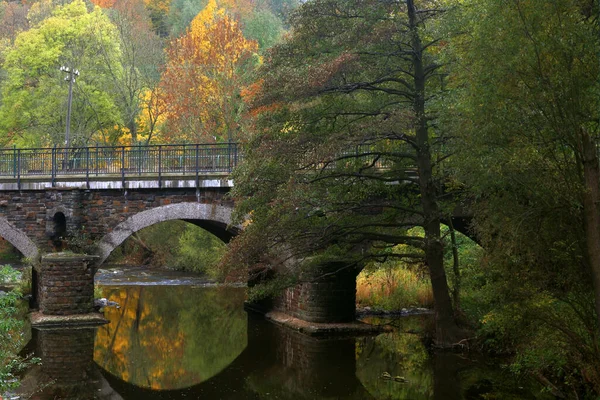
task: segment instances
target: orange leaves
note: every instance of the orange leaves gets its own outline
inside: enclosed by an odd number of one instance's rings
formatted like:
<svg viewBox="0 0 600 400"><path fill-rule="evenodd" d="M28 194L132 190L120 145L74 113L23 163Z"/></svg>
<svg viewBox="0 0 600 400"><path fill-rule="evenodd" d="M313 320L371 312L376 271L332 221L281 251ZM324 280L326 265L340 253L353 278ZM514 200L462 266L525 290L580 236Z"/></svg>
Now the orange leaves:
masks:
<svg viewBox="0 0 600 400"><path fill-rule="evenodd" d="M115 4L116 0L91 0L92 3L102 8L111 8Z"/></svg>
<svg viewBox="0 0 600 400"><path fill-rule="evenodd" d="M249 104L254 101L263 89L264 79L259 79L259 80L241 89L240 93L245 102Z"/></svg>
<svg viewBox="0 0 600 400"><path fill-rule="evenodd" d="M160 84L164 102L167 106L167 118L168 132L166 139L172 141L200 141L233 138L238 128L241 103L240 90L242 84L240 68L257 50L257 43L246 39L243 34L237 21L227 15L223 9L217 7L215 0L210 0L207 6L194 19L185 35L171 42L167 50L168 62Z"/></svg>
<svg viewBox="0 0 600 400"><path fill-rule="evenodd" d="M350 67L357 58L355 54L344 52L334 59L322 64L316 66L309 69L307 75L309 79L308 84L310 88L317 89L321 89L341 72Z"/></svg>

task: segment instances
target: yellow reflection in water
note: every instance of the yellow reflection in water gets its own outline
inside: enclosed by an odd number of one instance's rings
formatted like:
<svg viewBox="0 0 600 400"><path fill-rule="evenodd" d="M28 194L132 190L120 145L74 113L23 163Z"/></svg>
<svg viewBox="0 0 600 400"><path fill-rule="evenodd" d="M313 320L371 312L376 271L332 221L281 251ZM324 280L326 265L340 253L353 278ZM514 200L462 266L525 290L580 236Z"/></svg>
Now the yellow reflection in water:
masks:
<svg viewBox="0 0 600 400"><path fill-rule="evenodd" d="M139 386L158 390L177 389L193 386L209 379L227 367L247 347L247 316L243 310L244 290L236 288L196 288L184 286L135 286L113 287L103 287L103 295L110 300L118 302L122 308L105 308L105 315L110 323L98 329L95 340L94 359L102 368L125 381Z"/></svg>

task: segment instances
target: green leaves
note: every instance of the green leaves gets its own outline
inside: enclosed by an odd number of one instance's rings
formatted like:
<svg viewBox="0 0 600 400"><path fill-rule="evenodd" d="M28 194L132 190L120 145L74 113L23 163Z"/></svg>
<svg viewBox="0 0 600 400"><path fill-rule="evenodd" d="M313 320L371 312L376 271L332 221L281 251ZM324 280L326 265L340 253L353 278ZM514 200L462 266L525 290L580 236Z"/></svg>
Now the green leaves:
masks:
<svg viewBox="0 0 600 400"><path fill-rule="evenodd" d="M466 1L455 21L462 21L467 33L451 41L448 47L456 64L449 78L452 92L446 103L451 111L442 116L458 137L454 167L475 200L476 227L486 252L486 269L481 270L487 283L483 291L491 309L484 319L484 333L494 340L499 350L507 346L518 349L518 368L555 377L573 372L585 375L596 392L600 391L598 340L598 328L593 310L592 263L588 256L588 233L584 229L590 220L585 213L584 197L599 183L585 183L584 141L590 135L597 136L599 101L597 94L599 68L597 23L580 1Z"/></svg>
<svg viewBox="0 0 600 400"><path fill-rule="evenodd" d="M431 79L436 68L433 42L425 52L415 48L407 29L409 18L406 5L366 0L318 0L305 3L292 18L293 34L270 51L260 74L261 87L252 111L256 117L251 135L245 147L245 162L235 173L236 185L233 192L240 221L250 216L252 221L227 256L232 264L244 268L265 260L272 264L305 261L307 265L341 259L360 268L366 260L377 257L398 243L423 244L422 240L406 233L408 228L422 223L423 215L415 173L420 152L415 141L417 125L415 99L424 97L416 90L413 53L422 54L427 72L419 78L427 84L428 98L435 96L439 87L439 77ZM432 151L443 151L437 144L438 127L426 126L425 133L431 132ZM418 21L418 32L427 32L426 26Z"/></svg>
<svg viewBox="0 0 600 400"><path fill-rule="evenodd" d="M16 388L19 384L16 374L26 368L33 362L39 361L34 359L23 359L17 356L18 353L25 344L23 316L24 312L21 306L21 294L20 289L16 288L8 292L0 292L0 393L4 393L7 390ZM14 286L21 280L21 274L8 265L0 266L0 284Z"/></svg>
<svg viewBox="0 0 600 400"><path fill-rule="evenodd" d="M3 134L5 142L22 146L48 146L64 143L66 104L68 85L63 80L64 76L58 69L62 65L82 71L74 86L74 97L72 119L73 143L77 145L86 144L94 133L117 123L120 117L111 94L111 83L107 78L108 70L118 70L117 57L120 51L114 27L99 8L89 13L83 1L75 1L55 9L49 17L41 21L33 28L18 35L13 46L7 50L5 65L7 77L2 86L3 102L0 108L0 130ZM107 61L97 55L101 53L108 54Z"/></svg>

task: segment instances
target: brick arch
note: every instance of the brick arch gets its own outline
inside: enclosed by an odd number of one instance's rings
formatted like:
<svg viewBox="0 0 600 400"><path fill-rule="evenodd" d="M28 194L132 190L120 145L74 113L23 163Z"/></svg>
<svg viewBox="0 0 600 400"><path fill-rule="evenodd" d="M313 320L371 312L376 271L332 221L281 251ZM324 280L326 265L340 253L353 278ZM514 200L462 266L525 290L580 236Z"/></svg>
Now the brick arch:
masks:
<svg viewBox="0 0 600 400"><path fill-rule="evenodd" d="M130 236L136 232L142 229L160 222L172 220L182 220L193 223L209 231L225 241L227 241L239 231L239 227L231 227L231 219L232 209L231 207L214 204L195 203L182 203L174 204L158 207L135 214L115 227L112 231L104 236L98 244L96 254L100 256L97 265L102 264L114 250Z"/></svg>
<svg viewBox="0 0 600 400"><path fill-rule="evenodd" d="M0 217L0 236L6 240L26 257L35 260L39 257L39 251L36 245L27 235L7 221L5 217Z"/></svg>

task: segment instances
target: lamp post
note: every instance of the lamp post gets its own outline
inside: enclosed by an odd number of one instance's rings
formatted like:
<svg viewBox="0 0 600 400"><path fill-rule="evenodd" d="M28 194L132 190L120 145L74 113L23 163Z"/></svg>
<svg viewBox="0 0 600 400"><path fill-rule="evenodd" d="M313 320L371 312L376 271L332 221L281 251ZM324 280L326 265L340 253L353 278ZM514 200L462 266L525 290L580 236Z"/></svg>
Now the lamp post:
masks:
<svg viewBox="0 0 600 400"><path fill-rule="evenodd" d="M66 125L65 142L66 148L70 148L70 129L72 102L72 93L73 83L75 82L76 76L79 76L79 71L75 69L75 70L70 69L70 68L65 66L61 66L59 71L65 72L67 75L64 80L69 82L68 103L67 110Z"/></svg>

